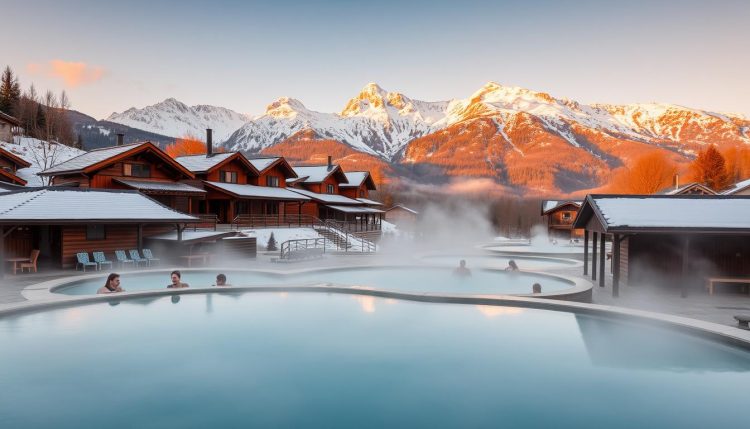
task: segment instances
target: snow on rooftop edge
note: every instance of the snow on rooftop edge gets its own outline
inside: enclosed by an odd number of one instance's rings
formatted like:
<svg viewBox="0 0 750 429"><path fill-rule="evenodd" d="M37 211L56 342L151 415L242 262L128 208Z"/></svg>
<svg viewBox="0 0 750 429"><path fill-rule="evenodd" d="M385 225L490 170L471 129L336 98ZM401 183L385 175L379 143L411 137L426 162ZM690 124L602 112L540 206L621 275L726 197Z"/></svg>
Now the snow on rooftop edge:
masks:
<svg viewBox="0 0 750 429"><path fill-rule="evenodd" d="M596 197L594 202L610 227L647 227L686 228L750 228L750 199L684 198L634 198L612 197Z"/></svg>

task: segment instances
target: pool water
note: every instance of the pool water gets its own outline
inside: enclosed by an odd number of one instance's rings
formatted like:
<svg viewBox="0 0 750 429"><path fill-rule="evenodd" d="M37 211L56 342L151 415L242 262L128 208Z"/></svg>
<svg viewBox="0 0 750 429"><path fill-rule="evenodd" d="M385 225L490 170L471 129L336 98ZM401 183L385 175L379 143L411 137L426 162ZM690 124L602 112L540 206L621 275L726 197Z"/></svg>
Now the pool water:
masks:
<svg viewBox="0 0 750 429"><path fill-rule="evenodd" d="M505 269L507 267L510 260L514 260L521 270L540 270L570 268L580 265L578 261L555 258L533 257L491 256L493 255L429 255L420 259L426 263L444 266L453 267L457 266L460 260L466 260L468 268L477 267Z"/></svg>
<svg viewBox="0 0 750 429"><path fill-rule="evenodd" d="M54 427L62 429L86 427L126 428L285 427L493 427L618 428L653 427L744 427L747 421L747 387L750 383L750 352L667 329L591 316L542 310L412 302L361 296L301 293L197 294L120 302L119 306L103 303L0 318L0 385L0 428Z"/></svg>
<svg viewBox="0 0 750 429"><path fill-rule="evenodd" d="M317 270L299 274L274 274L251 271L224 271L230 284L237 286L324 283L331 283L349 286L358 286L408 292L429 293L482 294L530 294L532 285L537 282L541 284L544 292L555 292L573 287L573 283L558 277L546 276L534 273L512 273L501 271L474 269L471 277L456 277L452 275L452 269L436 267L399 267L359 268ZM127 291L163 289L170 283L169 273L161 272L124 274L123 272L120 285ZM93 294L105 283L106 273L96 278L76 282L59 289L55 289L56 293L75 295ZM194 287L209 287L215 283L216 271L183 271L182 280Z"/></svg>

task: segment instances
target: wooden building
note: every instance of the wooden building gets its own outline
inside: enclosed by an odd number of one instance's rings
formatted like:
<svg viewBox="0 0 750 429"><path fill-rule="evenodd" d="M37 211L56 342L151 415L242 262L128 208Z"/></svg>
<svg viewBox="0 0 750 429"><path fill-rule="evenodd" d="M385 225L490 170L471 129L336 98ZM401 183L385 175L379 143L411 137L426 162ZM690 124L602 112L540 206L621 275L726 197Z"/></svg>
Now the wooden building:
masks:
<svg viewBox="0 0 750 429"><path fill-rule="evenodd" d="M192 206L205 199L205 191L182 182L196 178L194 174L169 156L151 142L121 144L111 147L93 150L56 165L38 174L50 177L52 186L70 186L97 189L133 189L151 197L167 206L185 213L193 212ZM123 140L119 134L118 141Z"/></svg>
<svg viewBox="0 0 750 429"><path fill-rule="evenodd" d="M581 206L581 201L565 200L543 200L541 207L541 214L547 227L548 235L551 238L566 239L577 238L582 236L583 230L575 229L573 227L578 211Z"/></svg>
<svg viewBox="0 0 750 429"><path fill-rule="evenodd" d="M303 214L323 220L330 220L348 224L349 225L340 225L340 228L355 231L376 231L381 229L384 211L373 207L369 207L363 202L340 195L314 192L304 189L294 188L290 188L291 191L311 199L303 208Z"/></svg>
<svg viewBox="0 0 750 429"><path fill-rule="evenodd" d="M290 181L293 187L321 194L340 195L340 185L348 183L347 177L341 167L332 163L329 155L327 165L317 166L297 166L293 167L296 174L299 179Z"/></svg>
<svg viewBox="0 0 750 429"><path fill-rule="evenodd" d="M144 238L171 230L183 231L186 224L196 222L196 218L169 208L135 191L125 190L96 190L65 187L47 187L0 193L0 259L3 263L0 272L1 276L9 267L6 259L16 257L28 257L34 249L40 250L39 264L46 267L67 268L75 266L76 261L75 254L80 252L104 251L110 261L114 259L113 251L118 250L142 249Z"/></svg>
<svg viewBox="0 0 750 429"><path fill-rule="evenodd" d="M20 127L21 123L15 118L0 111L0 141L13 142L13 137L16 130Z"/></svg>
<svg viewBox="0 0 750 429"><path fill-rule="evenodd" d="M734 184L727 189L721 192L721 195L750 195L750 178L745 180L741 181Z"/></svg>
<svg viewBox="0 0 750 429"><path fill-rule="evenodd" d="M399 228L403 228L407 229L411 228L416 224L419 214L419 212L400 204L397 204L386 210L386 220L399 226Z"/></svg>
<svg viewBox="0 0 750 429"><path fill-rule="evenodd" d="M354 199L369 199L369 192L377 190L376 189L375 183L368 171L356 171L352 172L344 172L348 183L343 183L339 184L339 194Z"/></svg>
<svg viewBox="0 0 750 429"><path fill-rule="evenodd" d="M31 164L25 160L7 150L0 147L0 182L4 182L24 187L28 182L17 175L19 169L31 167Z"/></svg>
<svg viewBox="0 0 750 429"><path fill-rule="evenodd" d="M698 195L667 196L663 195L588 195L579 212L573 227L584 229L585 252L584 275L589 273L589 237L592 242L591 275L601 286L605 286L605 239L612 242L612 294L618 296L621 283L633 286L654 284L660 287L673 287L686 296L689 290L702 290L709 277L750 278L750 197Z"/></svg>
<svg viewBox="0 0 750 429"><path fill-rule="evenodd" d="M717 195L717 193L710 188L700 183L696 182L692 182L687 184L680 187L670 188L665 190L660 193L666 195Z"/></svg>

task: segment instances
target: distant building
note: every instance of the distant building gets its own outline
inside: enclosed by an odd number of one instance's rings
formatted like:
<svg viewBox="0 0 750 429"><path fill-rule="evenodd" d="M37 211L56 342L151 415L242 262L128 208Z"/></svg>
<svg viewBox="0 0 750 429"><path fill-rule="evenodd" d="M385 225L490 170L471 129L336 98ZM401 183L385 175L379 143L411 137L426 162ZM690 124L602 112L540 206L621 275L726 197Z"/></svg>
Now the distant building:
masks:
<svg viewBox="0 0 750 429"><path fill-rule="evenodd" d="M576 219L577 213L582 204L580 201L564 200L543 200L541 207L541 216L544 218L547 229L549 238L567 239L566 240L583 236L583 230L573 228L573 224Z"/></svg>
<svg viewBox="0 0 750 429"><path fill-rule="evenodd" d="M14 130L21 126L20 122L15 118L0 111L0 141L12 142L13 140Z"/></svg>
<svg viewBox="0 0 750 429"><path fill-rule="evenodd" d="M419 216L419 212L400 204L397 204L386 210L386 220L397 225L402 228L408 228L413 226L416 222Z"/></svg>
<svg viewBox="0 0 750 429"><path fill-rule="evenodd" d="M25 186L27 182L16 174L19 169L30 167L30 163L16 155L0 147L0 182L9 183L13 185Z"/></svg>
<svg viewBox="0 0 750 429"><path fill-rule="evenodd" d="M664 190L659 194L666 195L717 195L717 193L708 187L700 183L696 182L692 182L687 184L680 187L670 188Z"/></svg>
<svg viewBox="0 0 750 429"><path fill-rule="evenodd" d="M734 184L728 188L721 192L721 195L750 195L750 178L745 180L741 181Z"/></svg>

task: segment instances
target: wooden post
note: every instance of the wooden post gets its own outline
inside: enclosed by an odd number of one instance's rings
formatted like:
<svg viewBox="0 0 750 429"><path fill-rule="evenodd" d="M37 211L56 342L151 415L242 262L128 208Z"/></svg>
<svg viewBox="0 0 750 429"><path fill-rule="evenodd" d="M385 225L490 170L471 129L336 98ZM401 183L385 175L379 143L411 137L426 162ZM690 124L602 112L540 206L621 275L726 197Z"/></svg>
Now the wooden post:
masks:
<svg viewBox="0 0 750 429"><path fill-rule="evenodd" d="M5 227L0 225L0 279L5 278L6 265L5 258Z"/></svg>
<svg viewBox="0 0 750 429"><path fill-rule="evenodd" d="M599 287L605 287L605 281L606 251L605 247L606 237L604 233L600 233L600 252L599 259L600 257L599 270Z"/></svg>
<svg viewBox="0 0 750 429"><path fill-rule="evenodd" d="M681 296L685 299L688 295L688 272L689 252L689 248L690 240L689 236L686 236L683 241L682 269L682 276L681 283L682 281L681 290Z"/></svg>
<svg viewBox="0 0 750 429"><path fill-rule="evenodd" d="M138 223L137 228L137 247L140 253L143 251L143 225Z"/></svg>
<svg viewBox="0 0 750 429"><path fill-rule="evenodd" d="M588 275L588 269L589 247L589 232L588 230L584 230L584 260L583 273L584 275Z"/></svg>
<svg viewBox="0 0 750 429"><path fill-rule="evenodd" d="M619 297L619 290L620 268L620 246L622 239L617 233L613 237L613 255L612 259L613 267L613 282L612 297Z"/></svg>
<svg viewBox="0 0 750 429"><path fill-rule="evenodd" d="M177 241L182 241L182 235L183 229L180 224L176 224L177 228Z"/></svg>
<svg viewBox="0 0 750 429"><path fill-rule="evenodd" d="M597 232L593 232L592 243L593 243L592 258L592 280L596 281L597 277L597 240L598 236Z"/></svg>

